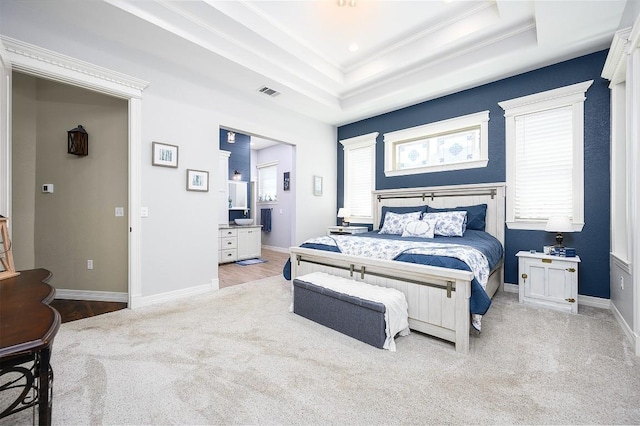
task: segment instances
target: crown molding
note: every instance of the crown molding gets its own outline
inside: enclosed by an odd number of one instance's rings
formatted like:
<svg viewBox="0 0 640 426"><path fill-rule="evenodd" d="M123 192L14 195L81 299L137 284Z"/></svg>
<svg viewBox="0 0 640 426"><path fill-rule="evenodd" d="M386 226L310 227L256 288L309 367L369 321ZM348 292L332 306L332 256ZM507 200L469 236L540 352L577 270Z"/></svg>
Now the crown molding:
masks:
<svg viewBox="0 0 640 426"><path fill-rule="evenodd" d="M83 87L100 92L121 97L134 98L140 98L143 90L150 84L146 81L139 79L61 54L12 38L0 35L0 42L4 47L13 70L22 72L40 77L51 79Z"/></svg>
<svg viewBox="0 0 640 426"><path fill-rule="evenodd" d="M614 35L609 52L606 59L601 76L606 79L610 80L611 84L616 84L625 80L626 72L626 60L622 59L628 54L627 47L629 44L629 38L631 34L631 27L617 31Z"/></svg>

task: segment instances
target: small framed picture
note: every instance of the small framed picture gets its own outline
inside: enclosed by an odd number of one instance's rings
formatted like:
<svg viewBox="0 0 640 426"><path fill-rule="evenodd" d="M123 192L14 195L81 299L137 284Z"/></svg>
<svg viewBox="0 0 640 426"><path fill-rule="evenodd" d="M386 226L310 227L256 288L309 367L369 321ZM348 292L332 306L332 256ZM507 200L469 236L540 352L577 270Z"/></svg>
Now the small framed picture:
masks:
<svg viewBox="0 0 640 426"><path fill-rule="evenodd" d="M284 172L283 183L283 190L285 191L289 191L290 189L290 172Z"/></svg>
<svg viewBox="0 0 640 426"><path fill-rule="evenodd" d="M318 196L322 196L323 190L322 176L314 176L313 179L313 195Z"/></svg>
<svg viewBox="0 0 640 426"><path fill-rule="evenodd" d="M165 167L178 168L178 146L161 143L157 142L152 142L152 165L156 166Z"/></svg>
<svg viewBox="0 0 640 426"><path fill-rule="evenodd" d="M193 191L208 192L209 188L209 173L206 171L187 169L187 191Z"/></svg>

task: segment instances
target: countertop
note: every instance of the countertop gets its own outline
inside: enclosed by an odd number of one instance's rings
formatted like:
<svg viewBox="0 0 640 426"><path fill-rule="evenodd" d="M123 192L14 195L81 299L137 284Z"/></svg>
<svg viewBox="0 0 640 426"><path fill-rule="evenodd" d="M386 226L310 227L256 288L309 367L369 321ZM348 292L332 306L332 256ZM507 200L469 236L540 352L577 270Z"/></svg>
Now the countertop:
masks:
<svg viewBox="0 0 640 426"><path fill-rule="evenodd" d="M234 223L230 223L225 225L223 224L219 224L219 229L239 228L260 228L263 226L261 225L254 224L250 225L238 225Z"/></svg>

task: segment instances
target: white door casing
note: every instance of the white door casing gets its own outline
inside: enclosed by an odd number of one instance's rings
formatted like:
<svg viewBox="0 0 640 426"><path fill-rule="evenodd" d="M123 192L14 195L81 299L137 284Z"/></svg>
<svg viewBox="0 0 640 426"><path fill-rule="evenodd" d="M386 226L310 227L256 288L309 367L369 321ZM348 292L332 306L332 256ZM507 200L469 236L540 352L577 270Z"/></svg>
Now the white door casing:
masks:
<svg viewBox="0 0 640 426"><path fill-rule="evenodd" d="M27 74L80 87L107 95L128 100L128 111L129 181L128 185L129 201L129 224L128 305L130 309L141 305L139 301L142 295L141 274L141 215L141 156L142 134L141 125L142 91L148 86L148 82L73 58L4 36L0 36L0 76L2 80L0 87L0 158L0 215L11 215L11 186L10 173L11 169L10 96L10 72L14 70Z"/></svg>

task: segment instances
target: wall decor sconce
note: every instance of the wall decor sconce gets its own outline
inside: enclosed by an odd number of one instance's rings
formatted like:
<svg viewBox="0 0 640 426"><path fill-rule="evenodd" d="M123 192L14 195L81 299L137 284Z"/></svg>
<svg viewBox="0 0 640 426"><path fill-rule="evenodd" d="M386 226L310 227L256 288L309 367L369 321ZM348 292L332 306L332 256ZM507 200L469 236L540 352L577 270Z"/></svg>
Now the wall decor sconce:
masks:
<svg viewBox="0 0 640 426"><path fill-rule="evenodd" d="M233 180L234 180L238 181L242 179L241 171L240 173L238 170L234 170Z"/></svg>
<svg viewBox="0 0 640 426"><path fill-rule="evenodd" d="M227 142L231 144L234 143L235 143L235 133L231 131L228 131L227 136Z"/></svg>
<svg viewBox="0 0 640 426"><path fill-rule="evenodd" d="M88 134L82 125L78 125L77 127L67 132L68 134L68 153L80 156L84 156L88 155Z"/></svg>

